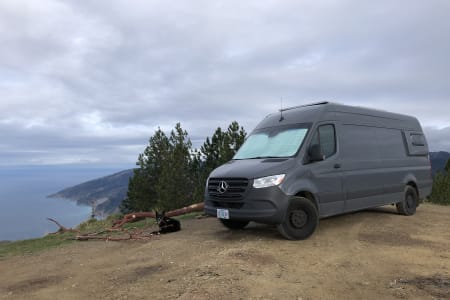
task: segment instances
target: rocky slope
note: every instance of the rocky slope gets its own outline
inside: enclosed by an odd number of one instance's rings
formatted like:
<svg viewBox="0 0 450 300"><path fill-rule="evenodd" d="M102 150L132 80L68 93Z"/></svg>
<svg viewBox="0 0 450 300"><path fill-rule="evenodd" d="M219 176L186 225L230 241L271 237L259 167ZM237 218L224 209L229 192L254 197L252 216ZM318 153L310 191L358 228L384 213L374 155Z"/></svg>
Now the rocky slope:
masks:
<svg viewBox="0 0 450 300"><path fill-rule="evenodd" d="M75 186L64 189L54 194L47 196L53 198L59 198L68 199L76 202L81 205L91 205L95 202L97 215L107 215L118 211L119 205L126 196L129 180L133 174L133 169L128 169L115 174L88 181Z"/></svg>

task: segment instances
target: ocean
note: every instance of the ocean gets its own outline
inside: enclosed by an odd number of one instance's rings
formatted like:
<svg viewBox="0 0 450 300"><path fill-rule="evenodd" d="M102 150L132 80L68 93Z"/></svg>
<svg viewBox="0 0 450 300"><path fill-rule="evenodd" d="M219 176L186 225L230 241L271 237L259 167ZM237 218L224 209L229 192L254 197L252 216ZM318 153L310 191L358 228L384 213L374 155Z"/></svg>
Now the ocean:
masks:
<svg viewBox="0 0 450 300"><path fill-rule="evenodd" d="M73 227L86 220L90 217L91 207L87 206L78 206L75 202L64 199L47 198L47 196L65 188L90 180L115 173L132 167L130 166L100 167L80 166L21 166L7 167L1 166L0 171L0 241L5 240L11 241L41 237L48 233L57 231L58 227L46 219L47 217L54 218L66 227Z"/></svg>

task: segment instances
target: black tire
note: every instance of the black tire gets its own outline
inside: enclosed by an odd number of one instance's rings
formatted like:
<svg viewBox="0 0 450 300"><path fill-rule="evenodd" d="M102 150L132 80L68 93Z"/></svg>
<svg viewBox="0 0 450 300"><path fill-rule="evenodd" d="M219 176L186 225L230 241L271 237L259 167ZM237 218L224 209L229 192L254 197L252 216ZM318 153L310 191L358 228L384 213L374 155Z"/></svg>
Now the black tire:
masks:
<svg viewBox="0 0 450 300"><path fill-rule="evenodd" d="M403 215L410 216L415 214L417 206L418 206L418 195L416 189L413 187L409 185L405 187L404 197L403 200L395 204L398 212L399 213Z"/></svg>
<svg viewBox="0 0 450 300"><path fill-rule="evenodd" d="M225 219L220 219L221 223L226 227L232 230L237 230L245 228L249 223L249 221L244 221Z"/></svg>
<svg viewBox="0 0 450 300"><path fill-rule="evenodd" d="M286 239L293 240L302 240L307 238L312 235L315 230L317 226L319 221L319 217L317 209L315 205L309 199L301 197L295 197L291 199L289 204L284 222L277 226L278 230Z"/></svg>

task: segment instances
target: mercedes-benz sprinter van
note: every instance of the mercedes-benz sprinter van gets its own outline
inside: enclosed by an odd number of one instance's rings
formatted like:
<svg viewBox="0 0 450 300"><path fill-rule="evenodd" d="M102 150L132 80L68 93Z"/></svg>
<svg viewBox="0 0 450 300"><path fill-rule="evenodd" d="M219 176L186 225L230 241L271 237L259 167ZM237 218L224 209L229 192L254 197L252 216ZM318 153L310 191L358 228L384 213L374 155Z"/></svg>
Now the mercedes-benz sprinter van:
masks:
<svg viewBox="0 0 450 300"><path fill-rule="evenodd" d="M314 232L320 218L368 208L395 203L399 214L414 215L420 199L426 197L431 191L432 182L427 143L420 124L414 117L365 108L349 106L325 102L283 109L264 118L251 133L231 161L213 170L208 179L205 194L205 212L220 219L225 226L231 229L243 229L250 221L277 225L279 231L286 239L305 239Z"/></svg>

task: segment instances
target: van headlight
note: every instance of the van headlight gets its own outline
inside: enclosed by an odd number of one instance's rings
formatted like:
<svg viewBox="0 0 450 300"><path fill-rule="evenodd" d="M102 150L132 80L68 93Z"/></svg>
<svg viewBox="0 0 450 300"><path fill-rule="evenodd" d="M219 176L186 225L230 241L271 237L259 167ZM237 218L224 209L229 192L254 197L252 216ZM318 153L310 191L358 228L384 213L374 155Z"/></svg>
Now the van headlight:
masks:
<svg viewBox="0 0 450 300"><path fill-rule="evenodd" d="M253 186L253 188L263 188L272 186L276 186L282 183L285 177L285 174L281 174L277 175L274 175L260 178L254 179Z"/></svg>

